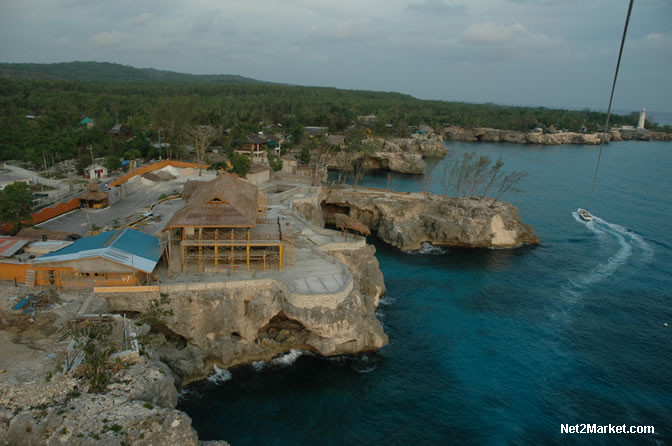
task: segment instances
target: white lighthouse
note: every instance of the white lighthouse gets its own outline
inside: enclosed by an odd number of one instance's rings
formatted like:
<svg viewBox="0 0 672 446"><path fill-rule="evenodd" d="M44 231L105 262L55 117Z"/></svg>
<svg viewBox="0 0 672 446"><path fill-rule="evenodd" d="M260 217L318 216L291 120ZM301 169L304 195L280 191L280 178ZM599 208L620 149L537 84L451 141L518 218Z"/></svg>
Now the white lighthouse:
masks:
<svg viewBox="0 0 672 446"><path fill-rule="evenodd" d="M643 108L640 114L639 120L638 124L637 129L644 129L645 127L646 116L646 112L645 108Z"/></svg>

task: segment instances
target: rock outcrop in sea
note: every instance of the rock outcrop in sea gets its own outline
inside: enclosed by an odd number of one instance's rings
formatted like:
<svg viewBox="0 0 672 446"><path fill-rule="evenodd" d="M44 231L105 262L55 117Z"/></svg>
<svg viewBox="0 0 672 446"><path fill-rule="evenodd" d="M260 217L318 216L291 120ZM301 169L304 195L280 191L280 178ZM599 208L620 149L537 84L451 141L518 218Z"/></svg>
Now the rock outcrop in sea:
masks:
<svg viewBox="0 0 672 446"><path fill-rule="evenodd" d="M368 189L332 188L323 190L320 199L322 217L328 224L332 223L333 215L339 213L355 218L375 231L380 239L404 251L419 250L426 242L436 246L478 248L512 248L527 244L539 244L540 240L531 226L522 222L516 207L508 203L487 198L474 197L457 199L448 196L401 193Z"/></svg>

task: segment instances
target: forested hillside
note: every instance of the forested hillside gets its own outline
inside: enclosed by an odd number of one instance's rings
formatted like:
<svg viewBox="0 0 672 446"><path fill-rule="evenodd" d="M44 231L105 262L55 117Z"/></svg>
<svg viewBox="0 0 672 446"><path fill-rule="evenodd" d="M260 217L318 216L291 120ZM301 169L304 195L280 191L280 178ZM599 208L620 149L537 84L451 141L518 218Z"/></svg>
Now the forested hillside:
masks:
<svg viewBox="0 0 672 446"><path fill-rule="evenodd" d="M422 100L398 93L362 91L256 83L213 82L196 75L199 80L191 82L165 81L165 77L148 82L151 73L167 73L154 70L142 70L148 77L139 83L136 74L125 80L122 69L131 68L113 64L93 64L96 68L88 77L118 79L114 82L47 80L3 79L0 88L0 159L21 159L40 166L45 159L55 162L81 155L83 147L92 147L95 155L123 155L129 148L136 149L145 157L158 156L157 150L148 145L150 141L156 141L161 130L162 141L172 144L174 156L180 156L180 146L187 144L184 131L194 125L210 125L222 128L233 128L236 135L262 130L268 124L282 124L273 131L297 135L302 134L302 126L328 126L331 133L338 133L357 121L357 116L374 114L379 118L366 124L375 135L407 136L410 132L409 126L427 124L438 129L448 123L465 127L489 127L518 130L552 126L575 131L584 126L592 131L599 130L605 119L605 113L587 111L575 111ZM118 123L133 129L135 136L131 141L104 133ZM637 113L625 116L612 116L612 125L637 124ZM58 64L60 72L78 72L79 64ZM96 123L91 129L78 124L87 115ZM32 71L53 75L53 69L40 71L40 65L30 64ZM228 141L217 141L220 146Z"/></svg>
<svg viewBox="0 0 672 446"><path fill-rule="evenodd" d="M152 82L156 81L169 82L216 82L242 84L262 84L267 83L261 81L236 75L223 74L219 75L198 75L146 68L137 68L120 64L104 62L70 62L66 63L43 64L31 63L0 63L0 78L44 80L74 80L104 82Z"/></svg>

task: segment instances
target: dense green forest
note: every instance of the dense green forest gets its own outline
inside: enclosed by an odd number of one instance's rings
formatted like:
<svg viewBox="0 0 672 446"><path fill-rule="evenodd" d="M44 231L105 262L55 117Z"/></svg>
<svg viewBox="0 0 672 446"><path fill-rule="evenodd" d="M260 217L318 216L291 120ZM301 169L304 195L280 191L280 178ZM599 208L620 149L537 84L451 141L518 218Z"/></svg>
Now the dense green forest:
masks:
<svg viewBox="0 0 672 446"><path fill-rule="evenodd" d="M360 91L261 83L248 79L239 82L231 78L216 80L194 75L188 83L162 75L149 82L153 73L169 73L155 70L140 70L115 64L73 63L50 65L22 64L26 72L81 79L103 79L107 81L17 79L9 75L0 84L0 159L20 159L39 166L90 154L86 147L92 147L95 156L121 156L135 149L145 158L158 157L159 151L148 143L157 141L160 132L163 142L170 143L175 157L186 156L181 147L189 143L185 132L194 125L207 125L233 129L233 136L261 130L271 124L281 124L272 130L293 136L295 144L302 133L302 126L327 126L331 133L342 132L357 120L357 116L374 114L379 118L367 124L375 135L407 136L412 125L427 124L437 129L450 123L465 127L489 127L518 130L552 126L573 131L585 126L590 131L600 130L605 120L605 112L576 111L423 100L399 93ZM115 137L105 132L119 122L134 131L134 139ZM612 125L636 125L638 114L611 116ZM87 115L96 125L90 129L77 124ZM223 146L232 142L223 136L216 144ZM3 64L6 76L8 65L18 72L17 64Z"/></svg>
<svg viewBox="0 0 672 446"><path fill-rule="evenodd" d="M152 82L156 81L167 82L214 82L244 84L262 84L267 83L237 75L198 75L146 68L142 69L115 63L101 62L68 62L66 63L43 64L31 63L0 63L0 78L28 79L41 80L75 80L105 82Z"/></svg>

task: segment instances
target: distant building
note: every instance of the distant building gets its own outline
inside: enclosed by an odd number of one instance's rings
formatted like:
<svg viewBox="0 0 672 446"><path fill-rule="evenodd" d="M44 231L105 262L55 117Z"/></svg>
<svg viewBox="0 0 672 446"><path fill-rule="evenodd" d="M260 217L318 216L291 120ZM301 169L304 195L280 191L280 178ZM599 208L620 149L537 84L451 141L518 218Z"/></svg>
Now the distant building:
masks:
<svg viewBox="0 0 672 446"><path fill-rule="evenodd" d="M268 165L255 163L251 165L251 166L248 172L245 177L248 182L255 185L259 185L268 182L270 179L270 172L271 170Z"/></svg>
<svg viewBox="0 0 672 446"><path fill-rule="evenodd" d="M292 154L288 153L281 157L283 163L282 172L285 173L296 174L297 171L298 161Z"/></svg>
<svg viewBox="0 0 672 446"><path fill-rule="evenodd" d="M87 188L87 192L83 194L80 198L81 202L83 202L87 208L92 208L96 209L103 208L109 206L109 192L102 192L98 190L98 185L92 180L89 184Z"/></svg>
<svg viewBox="0 0 672 446"><path fill-rule="evenodd" d="M428 125L424 125L424 124L419 126L419 130L426 132L424 133L428 135L432 135L435 133L434 128Z"/></svg>
<svg viewBox="0 0 672 446"><path fill-rule="evenodd" d="M339 135L333 134L335 135L328 135L327 137L327 141L332 145L339 148L344 149L346 146L346 137L343 135Z"/></svg>
<svg viewBox="0 0 672 446"><path fill-rule="evenodd" d="M93 164L86 168L84 172L84 177L87 179L97 179L108 176L108 172L107 168L101 165L97 164Z"/></svg>
<svg viewBox="0 0 672 446"><path fill-rule="evenodd" d="M80 121L78 125L80 126L84 126L89 129L94 127L95 125L94 121L90 118L89 117L85 117Z"/></svg>
<svg viewBox="0 0 672 446"><path fill-rule="evenodd" d="M325 135L328 133L328 127L312 126L304 126L304 132L310 137L314 137L318 136Z"/></svg>
<svg viewBox="0 0 672 446"><path fill-rule="evenodd" d="M377 116L375 114L372 114L368 115L359 115L357 116L357 120L364 123L371 123L376 121L377 120Z"/></svg>
<svg viewBox="0 0 672 446"><path fill-rule="evenodd" d="M638 122L637 129L645 129L646 114L646 110L643 108L640 114L639 120Z"/></svg>
<svg viewBox="0 0 672 446"><path fill-rule="evenodd" d="M267 163L266 149L272 151L274 154L279 155L281 147L280 138L272 135L265 135L262 131L257 134L250 134L243 138L237 138L233 140L236 152L246 154L251 157L253 162L262 163Z"/></svg>
<svg viewBox="0 0 672 446"><path fill-rule="evenodd" d="M117 136L129 137L133 137L133 132L130 128L126 127L121 124L116 124L116 125L106 132L106 133Z"/></svg>

